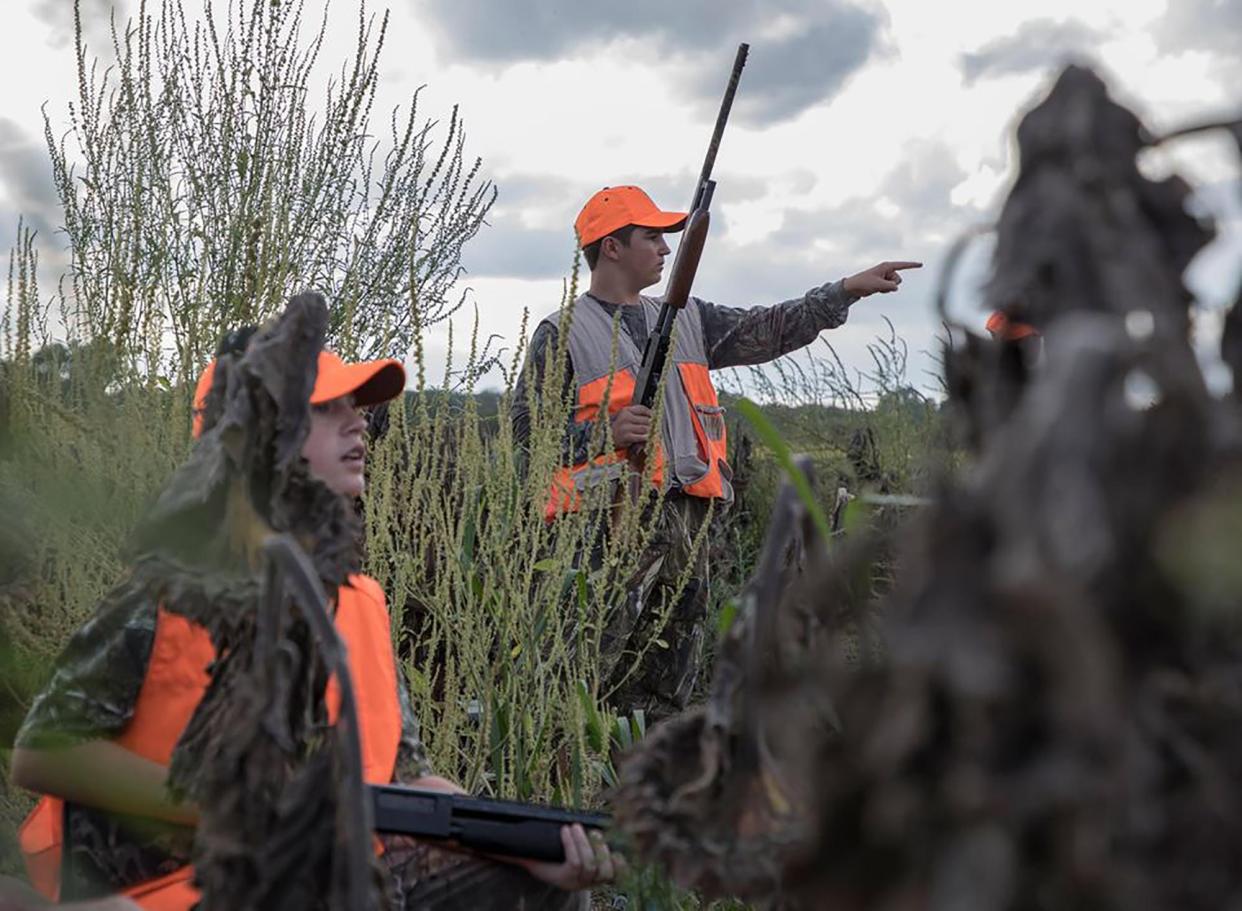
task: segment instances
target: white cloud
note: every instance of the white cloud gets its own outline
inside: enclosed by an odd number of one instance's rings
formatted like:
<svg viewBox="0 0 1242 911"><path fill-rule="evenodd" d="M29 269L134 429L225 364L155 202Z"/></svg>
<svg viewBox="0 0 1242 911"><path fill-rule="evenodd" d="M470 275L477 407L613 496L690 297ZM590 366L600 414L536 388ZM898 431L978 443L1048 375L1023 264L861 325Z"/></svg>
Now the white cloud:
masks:
<svg viewBox="0 0 1242 911"><path fill-rule="evenodd" d="M81 0L79 11L84 35L87 45L98 50L105 50L111 39L111 22L114 12L119 23L124 23L128 15L128 3L124 0ZM49 45L56 48L70 47L74 39L74 0L33 0L30 7L30 14L46 27L46 40Z"/></svg>
<svg viewBox="0 0 1242 911"><path fill-rule="evenodd" d="M970 82L961 68L964 56L1007 46L1041 20L1072 37L1096 36L1090 47L1118 96L1160 130L1236 105L1236 49L1221 38L1239 6L1232 0L1045 0L1019 18L1012 4L965 0L950 5L901 0L859 6L883 26L868 38L866 61L804 95L798 81L764 76L759 60L779 42L817 41L829 62L847 60L832 43L845 35L805 29L815 6L841 11L845 4L775 0L769 4L724 0L680 5L651 2L658 13L633 25L615 18L640 8L551 1L525 6L557 14L546 23L535 15L503 32L478 28L524 7L471 1L394 2L375 111L378 118L424 83L421 110L441 118L458 102L466 125L468 153L481 155L501 194L489 228L467 248L468 283L487 330L514 337L523 305L541 315L558 305L572 218L588 194L604 184L642 181L666 207L686 204L737 40L753 41L754 66L743 75L737 121L731 124L718 159L717 221L697 289L724 304L772 303L885 256L923 258L929 266L897 296L872 302L836 334L848 356L864 357L868 334L883 326L872 315L888 313L914 352L932 347L931 287L947 242L995 209L1012 173L1012 126L1051 78L1054 55L1033 55L994 78L984 69ZM0 36L0 76L7 89L1 114L32 138L42 134L39 104L45 100L59 130L76 83L70 48L48 52L47 0L29 0L6 9L6 29ZM1236 152L1206 139L1157 153L1155 167L1177 168L1196 182L1218 183L1237 174ZM1231 289L1227 263L1237 263L1238 233L1231 229L1192 271L1192 282L1222 301ZM333 0L322 59L332 70L352 51L356 19L354 0ZM742 115L745 106L761 100L781 107L779 123ZM320 0L306 0L306 27L319 24ZM711 13L696 30L675 26L696 11ZM960 296L964 319L977 303L964 279ZM17 194L11 186L1 194L11 215Z"/></svg>

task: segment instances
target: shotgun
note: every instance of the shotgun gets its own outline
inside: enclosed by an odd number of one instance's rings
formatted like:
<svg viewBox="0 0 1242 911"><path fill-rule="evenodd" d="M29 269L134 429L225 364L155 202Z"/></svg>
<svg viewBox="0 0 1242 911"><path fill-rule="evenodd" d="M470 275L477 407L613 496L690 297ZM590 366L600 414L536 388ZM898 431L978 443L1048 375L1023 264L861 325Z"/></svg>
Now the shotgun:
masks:
<svg viewBox="0 0 1242 911"><path fill-rule="evenodd" d="M715 160L749 49L748 43L741 43L738 50L690 208L682 237L668 281L656 325L648 338L636 382L633 402L651 408L667 359L671 336L677 313L686 306L710 226L710 207L716 183L711 177ZM641 459L642 446L635 444L630 453L631 458Z"/></svg>
<svg viewBox="0 0 1242 911"><path fill-rule="evenodd" d="M605 813L571 810L512 801L479 798L456 794L391 785L370 785L369 789L374 827L376 832L403 834L425 839L453 841L463 847L483 852L558 863L565 859L560 832L562 826L577 823L589 829L606 829L611 818Z"/></svg>

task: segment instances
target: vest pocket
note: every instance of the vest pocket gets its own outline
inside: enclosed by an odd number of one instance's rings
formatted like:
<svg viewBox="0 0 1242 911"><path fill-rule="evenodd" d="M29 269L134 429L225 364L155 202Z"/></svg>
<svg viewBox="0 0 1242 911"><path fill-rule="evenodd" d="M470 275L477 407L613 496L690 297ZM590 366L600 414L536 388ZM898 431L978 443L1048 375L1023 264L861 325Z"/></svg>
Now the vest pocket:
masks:
<svg viewBox="0 0 1242 911"><path fill-rule="evenodd" d="M709 468L726 462L727 458L725 411L723 407L716 405L693 403L693 418L702 455Z"/></svg>
<svg viewBox="0 0 1242 911"><path fill-rule="evenodd" d="M724 407L696 403L693 407L698 417L699 423L707 440L714 442L724 441L725 435L725 411Z"/></svg>

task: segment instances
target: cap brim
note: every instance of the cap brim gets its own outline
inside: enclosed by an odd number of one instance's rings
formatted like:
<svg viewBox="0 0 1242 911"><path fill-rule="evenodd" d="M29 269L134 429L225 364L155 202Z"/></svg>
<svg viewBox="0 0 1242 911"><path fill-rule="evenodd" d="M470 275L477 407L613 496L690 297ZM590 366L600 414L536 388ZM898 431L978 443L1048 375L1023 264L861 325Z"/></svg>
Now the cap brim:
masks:
<svg viewBox="0 0 1242 911"><path fill-rule="evenodd" d="M405 389L405 372L400 362L392 359L381 360L354 364L345 364L326 372L322 371L317 378L310 400L311 404L321 404L352 393L356 405L363 406L375 405L393 399Z"/></svg>
<svg viewBox="0 0 1242 911"><path fill-rule="evenodd" d="M688 213L680 212L674 212L656 211L633 223L640 227L658 229L668 232L677 232L683 229L688 217Z"/></svg>

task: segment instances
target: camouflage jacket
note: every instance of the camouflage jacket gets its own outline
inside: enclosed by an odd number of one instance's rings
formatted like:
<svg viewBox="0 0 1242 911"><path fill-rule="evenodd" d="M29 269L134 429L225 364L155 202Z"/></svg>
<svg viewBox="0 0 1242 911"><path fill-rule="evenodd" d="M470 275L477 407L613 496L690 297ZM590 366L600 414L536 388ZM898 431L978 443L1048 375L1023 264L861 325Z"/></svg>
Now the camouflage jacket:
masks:
<svg viewBox="0 0 1242 911"><path fill-rule="evenodd" d="M809 344L824 330L838 327L846 321L849 307L857 298L845 293L842 279L808 290L804 296L766 307L742 308L726 307L692 297L688 305L700 308L709 369L756 365L768 362ZM558 329L546 319L533 331L525 366L516 384L512 412L513 430L517 443L524 448L529 438L531 418L526 398L528 382L541 388L548 353L555 350L558 340ZM578 422L571 411L564 439L563 454L566 464L579 464L598 454L590 451L593 426L591 422ZM649 330L641 307L627 307L596 299L611 316L620 306L622 330L630 336L640 351L644 350ZM564 393L568 396L575 384L571 364L565 379Z"/></svg>
<svg viewBox="0 0 1242 911"><path fill-rule="evenodd" d="M36 698L17 735L14 745L34 749L46 749L117 737L133 716L155 640L158 604L147 598L135 598L108 604L73 634L57 661L51 681ZM142 820L71 804L66 806L64 866L62 873L62 898L90 898L162 876L189 862L194 831L185 827ZM398 697L403 723L393 778L404 782L431 772L402 672L398 667Z"/></svg>

